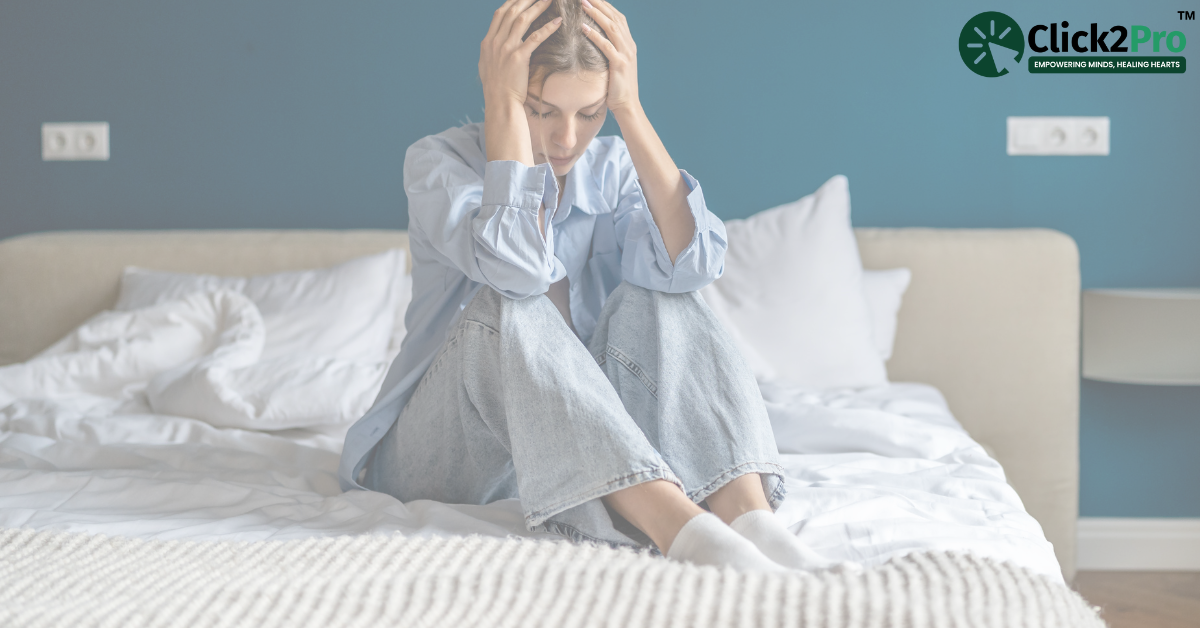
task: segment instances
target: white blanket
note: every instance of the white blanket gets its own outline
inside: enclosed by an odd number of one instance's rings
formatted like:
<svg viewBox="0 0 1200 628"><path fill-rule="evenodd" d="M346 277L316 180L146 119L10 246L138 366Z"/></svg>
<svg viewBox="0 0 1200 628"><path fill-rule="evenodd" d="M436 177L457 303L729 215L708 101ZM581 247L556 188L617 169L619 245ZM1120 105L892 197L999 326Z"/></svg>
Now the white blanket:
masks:
<svg viewBox="0 0 1200 628"><path fill-rule="evenodd" d="M274 430L349 421L364 413L381 383L386 365L348 362L332 358L289 357L261 360L266 333L259 310L247 297L231 291L196 292L177 300L133 311L107 311L96 316L29 362L0 368L0 408L20 399L68 400L68 405L78 411L113 411L144 407L156 413L194 417L216 426Z"/></svg>
<svg viewBox="0 0 1200 628"><path fill-rule="evenodd" d="M0 527L82 531L144 538L249 540L286 539L398 531L418 535L466 534L544 536L524 530L519 504L510 499L485 506L450 505L424 501L404 504L382 493L340 491L335 476L344 429L371 403L386 365L345 363L330 360L261 362L261 321L249 300L220 291L133 312L102 314L31 362L0 368ZM998 464L957 425L937 390L919 384L895 384L875 389L818 393L763 387L787 474L788 496L779 513L801 538L829 558L875 564L918 550L955 549L1009 561L1060 580L1059 568L1037 522L1026 513Z"/></svg>

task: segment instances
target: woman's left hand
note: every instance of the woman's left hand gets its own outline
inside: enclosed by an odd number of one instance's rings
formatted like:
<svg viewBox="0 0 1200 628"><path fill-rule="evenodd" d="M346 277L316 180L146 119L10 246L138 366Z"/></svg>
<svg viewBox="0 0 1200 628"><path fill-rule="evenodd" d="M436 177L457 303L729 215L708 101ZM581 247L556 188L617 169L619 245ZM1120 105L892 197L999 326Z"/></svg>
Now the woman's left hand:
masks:
<svg viewBox="0 0 1200 628"><path fill-rule="evenodd" d="M584 33L607 57L609 64L607 107L618 116L626 110L639 106L637 71L636 45L630 33L626 17L605 0L582 0L583 9L604 31L604 35L584 25Z"/></svg>

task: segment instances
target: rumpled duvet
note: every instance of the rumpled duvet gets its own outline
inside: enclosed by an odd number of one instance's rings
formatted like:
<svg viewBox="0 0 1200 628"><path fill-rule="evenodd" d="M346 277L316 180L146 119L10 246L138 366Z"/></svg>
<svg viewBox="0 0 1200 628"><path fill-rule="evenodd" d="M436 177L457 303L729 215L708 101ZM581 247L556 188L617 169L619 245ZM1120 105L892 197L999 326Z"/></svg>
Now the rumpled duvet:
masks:
<svg viewBox="0 0 1200 628"><path fill-rule="evenodd" d="M265 338L264 322L253 302L239 293L222 290L194 293L180 299L133 311L107 311L99 314L28 362L0 368L0 408L22 399L46 399L69 404L76 410L97 413L138 410L197 419L215 426L262 430L275 430L341 423L359 418L368 407L381 382L387 364L346 362L334 358L292 357L261 360Z"/></svg>

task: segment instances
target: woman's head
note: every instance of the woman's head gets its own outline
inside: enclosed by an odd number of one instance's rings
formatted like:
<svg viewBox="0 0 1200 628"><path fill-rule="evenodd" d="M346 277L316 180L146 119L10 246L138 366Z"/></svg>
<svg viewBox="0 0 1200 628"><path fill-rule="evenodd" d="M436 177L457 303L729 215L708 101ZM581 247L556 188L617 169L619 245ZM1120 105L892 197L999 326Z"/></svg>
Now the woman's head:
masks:
<svg viewBox="0 0 1200 628"><path fill-rule="evenodd" d="M533 51L531 56L528 95L526 105L535 163L550 163L557 177L568 172L599 131L605 120L608 79L608 60L587 37L581 27L585 24L599 33L603 32L595 22L583 12L579 0L552 0L551 5L527 29L526 36L557 17L563 17L562 25Z"/></svg>

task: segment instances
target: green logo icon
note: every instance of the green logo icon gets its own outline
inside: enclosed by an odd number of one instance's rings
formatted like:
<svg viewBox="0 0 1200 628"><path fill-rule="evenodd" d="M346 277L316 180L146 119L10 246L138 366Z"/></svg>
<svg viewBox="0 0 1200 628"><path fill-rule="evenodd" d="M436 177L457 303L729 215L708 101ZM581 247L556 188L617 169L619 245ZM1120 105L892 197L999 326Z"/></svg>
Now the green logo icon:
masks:
<svg viewBox="0 0 1200 628"><path fill-rule="evenodd" d="M985 12L972 17L964 26L960 34L959 43L960 56L968 68L980 76L989 77L1002 76L1016 70L1019 66L1025 50L1024 34L1018 24L1007 15L997 12Z"/></svg>

